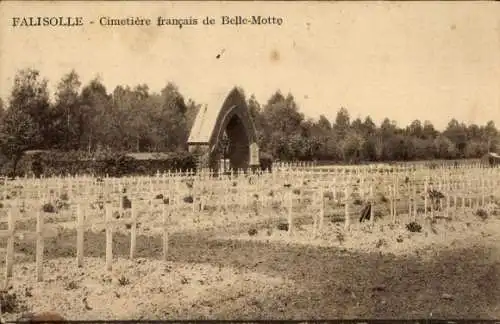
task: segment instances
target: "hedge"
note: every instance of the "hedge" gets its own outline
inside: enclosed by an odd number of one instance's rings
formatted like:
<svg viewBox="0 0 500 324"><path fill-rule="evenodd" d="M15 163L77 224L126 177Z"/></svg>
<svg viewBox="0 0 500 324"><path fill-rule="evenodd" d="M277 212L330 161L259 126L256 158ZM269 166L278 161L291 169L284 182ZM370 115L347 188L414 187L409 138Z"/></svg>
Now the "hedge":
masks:
<svg viewBox="0 0 500 324"><path fill-rule="evenodd" d="M26 175L28 176L45 177L55 176L78 175L110 176L114 177L140 175L153 175L159 172L195 170L197 165L197 156L188 152L151 153L149 158L136 159L126 153L108 152L91 153L79 151L62 152L60 151L34 151L25 153L19 161L17 165L15 175L13 172L13 165L12 161L4 161L0 171L0 174L5 175L22 177ZM271 171L273 160L272 155L262 152L260 153L260 169Z"/></svg>
<svg viewBox="0 0 500 324"><path fill-rule="evenodd" d="M32 154L25 154L18 163L15 176L40 176L47 177L52 176L81 175L85 174L97 176L110 176L115 177L129 175L153 175L158 172L165 172L178 170L185 171L196 168L196 161L194 156L188 152L178 152L164 153L161 158L155 157L148 159L136 159L127 155L126 153L109 153L89 154L85 152L72 152L43 151ZM11 175L13 168L12 164L2 167L2 173Z"/></svg>

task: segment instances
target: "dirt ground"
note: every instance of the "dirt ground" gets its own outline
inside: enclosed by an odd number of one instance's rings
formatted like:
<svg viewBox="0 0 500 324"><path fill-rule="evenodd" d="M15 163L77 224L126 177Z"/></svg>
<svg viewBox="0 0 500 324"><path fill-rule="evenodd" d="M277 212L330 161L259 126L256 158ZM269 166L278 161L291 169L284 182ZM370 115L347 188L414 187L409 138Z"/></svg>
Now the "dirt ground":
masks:
<svg viewBox="0 0 500 324"><path fill-rule="evenodd" d="M162 261L162 236L152 231L140 231L137 238L137 259L129 260L130 235L124 231L114 233L113 271L105 272L105 233L99 230L88 231L85 236L85 265L81 268L76 267L76 230L61 223L45 242L44 282L35 282L35 246L33 241L19 240L15 244L16 262L8 294L16 297L16 309L1 315L9 321L25 312L40 311L55 311L72 320L121 319L297 319L372 318L500 318L500 217L491 214L483 219L472 214L459 211L451 215L450 219L438 219L433 223L418 219L423 231L411 234L406 228L407 219L402 218L399 224L392 225L388 219L378 219L373 225L354 223L348 232L335 219L326 219L322 235L312 239L310 222L298 220L292 236L278 229L274 221L257 224L185 230L171 235L168 261ZM5 241L0 244L1 268L5 267ZM27 219L20 227L33 228L34 222Z"/></svg>

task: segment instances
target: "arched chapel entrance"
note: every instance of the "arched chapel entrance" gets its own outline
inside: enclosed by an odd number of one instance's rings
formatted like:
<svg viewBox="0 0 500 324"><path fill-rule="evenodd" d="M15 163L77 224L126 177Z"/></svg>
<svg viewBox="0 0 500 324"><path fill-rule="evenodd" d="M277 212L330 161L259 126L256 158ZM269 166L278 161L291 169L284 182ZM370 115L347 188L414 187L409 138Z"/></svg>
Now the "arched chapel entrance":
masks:
<svg viewBox="0 0 500 324"><path fill-rule="evenodd" d="M190 133L188 141L189 151L199 156L199 167L204 168L218 169L221 159L229 159L231 169L244 169L253 168L259 166L259 151L257 143L255 128L243 93L238 88L234 88L226 97L221 106L214 105L202 107L198 113Z"/></svg>

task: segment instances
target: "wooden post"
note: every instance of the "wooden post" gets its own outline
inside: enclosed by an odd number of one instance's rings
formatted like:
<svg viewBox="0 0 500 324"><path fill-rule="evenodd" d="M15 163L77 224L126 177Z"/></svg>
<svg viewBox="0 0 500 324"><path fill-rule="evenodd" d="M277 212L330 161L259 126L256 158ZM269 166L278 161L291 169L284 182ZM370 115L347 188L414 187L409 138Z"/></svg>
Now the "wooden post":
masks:
<svg viewBox="0 0 500 324"><path fill-rule="evenodd" d="M163 214L163 242L163 260L167 262L168 252L169 239L168 226L170 209L168 208L166 204L163 204L162 212Z"/></svg>
<svg viewBox="0 0 500 324"><path fill-rule="evenodd" d="M194 213L198 211L200 210L198 209L197 211L197 206L199 209L199 204L200 198L198 194L198 181L195 179L193 179L193 183L192 187L190 191L193 199L192 208L192 212Z"/></svg>
<svg viewBox="0 0 500 324"><path fill-rule="evenodd" d="M424 184L424 218L428 217L427 216L428 198L427 200L428 192L428 181L426 177Z"/></svg>
<svg viewBox="0 0 500 324"><path fill-rule="evenodd" d="M77 221L77 256L76 254L77 262L77 267L82 267L83 265L84 247L84 215L82 212L80 203L76 205Z"/></svg>
<svg viewBox="0 0 500 324"><path fill-rule="evenodd" d="M314 196L315 201L315 206L319 207L318 208L318 212L317 213L314 211L312 212L313 224L312 228L313 232L313 238L316 238L319 225L319 219L320 215L318 214L322 211L320 211L319 202L319 190Z"/></svg>
<svg viewBox="0 0 500 324"><path fill-rule="evenodd" d="M457 208L457 189L459 189L455 187L457 187L457 183L455 181L453 184L453 204L454 210L457 210L458 206Z"/></svg>
<svg viewBox="0 0 500 324"><path fill-rule="evenodd" d="M136 245L137 225L137 216L136 203L132 201L131 208L131 229L130 227L131 235L130 252L130 256L129 256L131 260L134 259L135 255Z"/></svg>
<svg viewBox="0 0 500 324"><path fill-rule="evenodd" d="M484 178L481 178L481 204L483 208L485 204L485 183Z"/></svg>
<svg viewBox="0 0 500 324"><path fill-rule="evenodd" d="M448 216L450 213L450 199L451 201L450 193L451 195L450 185L448 182L446 185L446 190L447 188L445 199L446 197L446 204L445 217L449 217Z"/></svg>
<svg viewBox="0 0 500 324"><path fill-rule="evenodd" d="M14 243L15 235L14 237L15 231L15 218L14 214L11 209L8 212L8 234L6 262L6 280L12 277L14 260Z"/></svg>
<svg viewBox="0 0 500 324"><path fill-rule="evenodd" d="M466 182L462 182L460 185L461 187L461 191L460 189L462 200L461 198L462 207L461 205L463 211L465 211L466 207L466 193L465 189L466 185Z"/></svg>
<svg viewBox="0 0 500 324"><path fill-rule="evenodd" d="M349 206L349 193L347 185L344 190L345 198L345 221L344 228L347 232L349 230L350 226Z"/></svg>
<svg viewBox="0 0 500 324"><path fill-rule="evenodd" d="M322 231L324 223L324 211L325 213L324 206L324 191L323 186L320 186L320 213L319 228L320 232Z"/></svg>
<svg viewBox="0 0 500 324"><path fill-rule="evenodd" d="M374 221L374 215L375 201L373 191L373 186L371 183L370 188L370 202L371 206L370 211L370 223L373 223Z"/></svg>
<svg viewBox="0 0 500 324"><path fill-rule="evenodd" d="M287 197L288 197L287 201L288 209L288 233L289 237L292 233L293 221L292 207L293 209L293 198L292 191L289 191Z"/></svg>
<svg viewBox="0 0 500 324"><path fill-rule="evenodd" d="M223 199L224 203L224 209L227 213L229 203L228 200L230 193L230 187L229 183L230 181L230 177L224 177L222 181L223 183L222 182L224 189L224 195Z"/></svg>
<svg viewBox="0 0 500 324"><path fill-rule="evenodd" d="M413 199L414 197L412 195L412 187L410 182L408 182L407 185L408 203L408 219L411 220L412 218L412 209Z"/></svg>
<svg viewBox="0 0 500 324"><path fill-rule="evenodd" d="M43 227L43 221L42 214L40 208L37 209L36 218L37 222L36 227L36 278L37 282L43 281L43 260L44 250Z"/></svg>
<svg viewBox="0 0 500 324"><path fill-rule="evenodd" d="M112 236L112 208L111 204L107 203L105 207L105 218L106 230L105 228L106 234L106 270L111 271L112 269L112 264L113 254L112 247L113 243Z"/></svg>
<svg viewBox="0 0 500 324"><path fill-rule="evenodd" d="M394 187L393 194L393 223L396 223L397 213L397 205L398 193L399 181L397 177L397 175L395 179L393 182L393 189Z"/></svg>

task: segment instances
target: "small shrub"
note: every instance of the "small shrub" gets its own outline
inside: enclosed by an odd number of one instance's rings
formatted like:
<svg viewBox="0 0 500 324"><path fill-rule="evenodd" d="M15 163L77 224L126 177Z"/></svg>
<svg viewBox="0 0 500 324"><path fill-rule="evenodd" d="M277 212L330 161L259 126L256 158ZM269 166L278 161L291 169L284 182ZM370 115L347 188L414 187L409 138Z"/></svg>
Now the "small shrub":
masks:
<svg viewBox="0 0 500 324"><path fill-rule="evenodd" d="M328 192L324 192L323 197L328 199L329 200L333 200L333 193L330 191L326 191Z"/></svg>
<svg viewBox="0 0 500 324"><path fill-rule="evenodd" d="M194 201L193 197L190 195L189 196L185 196L183 199L184 202L187 203L193 203Z"/></svg>
<svg viewBox="0 0 500 324"><path fill-rule="evenodd" d="M406 226L407 230L411 232L421 232L422 228L422 226L416 222L413 221L413 222L408 223Z"/></svg>
<svg viewBox="0 0 500 324"><path fill-rule="evenodd" d="M164 198L163 201L164 204L169 205L170 200L169 200L168 196L167 198Z"/></svg>
<svg viewBox="0 0 500 324"><path fill-rule="evenodd" d="M403 238L400 234L396 239L396 240L398 243L402 243L403 242Z"/></svg>
<svg viewBox="0 0 500 324"><path fill-rule="evenodd" d="M122 203L123 209L130 209L132 204L131 200L130 199L129 200L127 196L123 196L122 199Z"/></svg>
<svg viewBox="0 0 500 324"><path fill-rule="evenodd" d="M155 199L164 199L164 198L163 194L157 194L155 197Z"/></svg>
<svg viewBox="0 0 500 324"><path fill-rule="evenodd" d="M248 232L249 236L253 236L257 234L258 232L256 228L252 228L248 230Z"/></svg>
<svg viewBox="0 0 500 324"><path fill-rule="evenodd" d="M280 209L281 205L280 202L275 201L271 203L271 205L272 209L276 210Z"/></svg>
<svg viewBox="0 0 500 324"><path fill-rule="evenodd" d="M488 217L488 212L485 210L481 208L479 209L475 212L476 217L477 216L483 220L483 221L487 219Z"/></svg>
<svg viewBox="0 0 500 324"><path fill-rule="evenodd" d="M388 200L385 196L383 196L380 198L381 202L385 203L389 201Z"/></svg>
<svg viewBox="0 0 500 324"><path fill-rule="evenodd" d="M232 186L235 187L237 186L237 182L233 181Z"/></svg>
<svg viewBox="0 0 500 324"><path fill-rule="evenodd" d="M130 284L130 280L123 275L118 279L118 284L121 286L125 286L129 284Z"/></svg>
<svg viewBox="0 0 500 324"><path fill-rule="evenodd" d="M376 243L376 248L380 248L380 247L388 245L387 244L387 243L385 239L379 239Z"/></svg>
<svg viewBox="0 0 500 324"><path fill-rule="evenodd" d="M73 290L78 289L78 285L75 281L71 281L65 285L65 290Z"/></svg>
<svg viewBox="0 0 500 324"><path fill-rule="evenodd" d="M279 229L277 230L288 231L289 227L288 223L279 223L277 227Z"/></svg>
<svg viewBox="0 0 500 324"><path fill-rule="evenodd" d="M0 202L0 208L3 208L4 207L3 203Z"/></svg>
<svg viewBox="0 0 500 324"><path fill-rule="evenodd" d="M293 194L300 195L300 191L301 193L300 189L296 189L298 188L294 189L293 188L293 192L292 190Z"/></svg>
<svg viewBox="0 0 500 324"><path fill-rule="evenodd" d="M357 200L356 198L353 202L353 205L362 205L363 203L363 201L362 200L357 198Z"/></svg>
<svg viewBox="0 0 500 324"><path fill-rule="evenodd" d="M68 201L69 199L69 197L67 193L65 192L61 194L60 199L62 201Z"/></svg>
<svg viewBox="0 0 500 324"><path fill-rule="evenodd" d="M268 194L268 196L273 197L274 196L274 192L271 190Z"/></svg>
<svg viewBox="0 0 500 324"><path fill-rule="evenodd" d="M9 292L4 291L0 292L0 309L5 313L15 313L22 309L22 304L15 293L13 292Z"/></svg>
<svg viewBox="0 0 500 324"><path fill-rule="evenodd" d="M291 184L287 183L283 185L284 187L289 188L291 187Z"/></svg>
<svg viewBox="0 0 500 324"><path fill-rule="evenodd" d="M56 208L50 203L45 203L42 208L43 212L50 213L54 213L56 212Z"/></svg>
<svg viewBox="0 0 500 324"><path fill-rule="evenodd" d="M337 232L336 237L340 244L342 244L345 240L344 234L341 232Z"/></svg>
<svg viewBox="0 0 500 324"><path fill-rule="evenodd" d="M68 202L63 200L58 199L55 203L57 211L58 210L62 210L62 209L66 210L69 209L69 205L70 206Z"/></svg>

